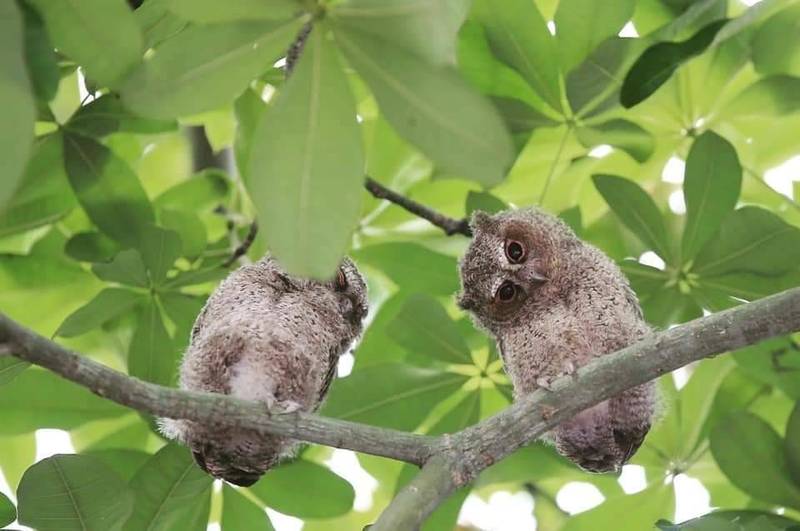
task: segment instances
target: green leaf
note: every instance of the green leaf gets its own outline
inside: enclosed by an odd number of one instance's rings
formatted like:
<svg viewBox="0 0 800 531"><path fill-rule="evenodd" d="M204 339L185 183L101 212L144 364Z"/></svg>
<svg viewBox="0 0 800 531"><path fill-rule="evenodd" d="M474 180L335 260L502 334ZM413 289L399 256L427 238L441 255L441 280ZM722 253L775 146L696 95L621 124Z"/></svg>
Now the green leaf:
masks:
<svg viewBox="0 0 800 531"><path fill-rule="evenodd" d="M79 2L42 0L31 0L45 20L49 34L57 48L85 68L88 76L105 86L113 86L140 61L143 47L141 32L132 12L124 0L83 0Z"/></svg>
<svg viewBox="0 0 800 531"><path fill-rule="evenodd" d="M778 337L737 350L732 356L736 362L752 379L772 387L776 387L795 400L800 400L800 382L797 377L797 372L800 368L800 347L788 337Z"/></svg>
<svg viewBox="0 0 800 531"><path fill-rule="evenodd" d="M175 36L187 26L188 22L184 19L175 15L172 11L172 0L147 0L135 10L134 15L141 29L144 39L144 48L147 49L153 48L160 44L164 41Z"/></svg>
<svg viewBox="0 0 800 531"><path fill-rule="evenodd" d="M245 182L249 179L247 162L250 158L253 145L253 135L267 108L260 95L251 89L247 89L242 95L237 98L234 104L234 109L237 125L234 143L234 152L237 169Z"/></svg>
<svg viewBox="0 0 800 531"><path fill-rule="evenodd" d="M383 364L368 366L354 372L349 376L334 383L328 399L322 411L322 415L407 431L411 431L418 427L434 406L461 387L466 380L463 375L415 367L404 364Z"/></svg>
<svg viewBox="0 0 800 531"><path fill-rule="evenodd" d="M188 342L193 325L196 319L201 312L205 303L205 297L201 297L175 292L164 292L159 294L159 299L167 316L168 316L175 326L175 342L176 346L182 346L184 342Z"/></svg>
<svg viewBox="0 0 800 531"><path fill-rule="evenodd" d="M17 490L19 518L20 523L44 531L53 530L64 531L73 530L88 531L92 530L105 531L119 530L130 514L133 506L133 495L121 478L99 460L85 455L56 455L36 463L26 471Z"/></svg>
<svg viewBox="0 0 800 531"><path fill-rule="evenodd" d="M800 402L797 402L787 422L784 444L784 448L786 460L792 478L796 484L800 485Z"/></svg>
<svg viewBox="0 0 800 531"><path fill-rule="evenodd" d="M189 115L215 109L234 100L247 86L250 81L269 68L276 59L286 50L301 24L299 19L286 21L235 22L215 25L190 27L164 43L126 79L120 90L124 105L140 115L166 119Z"/></svg>
<svg viewBox="0 0 800 531"><path fill-rule="evenodd" d="M141 311L138 322L131 341L128 354L128 371L130 375L150 382L169 386L173 385L178 367L179 353L173 348L172 341L164 325L160 311L155 300L151 298Z"/></svg>
<svg viewBox="0 0 800 531"><path fill-rule="evenodd" d="M800 32L798 28L800 24L800 5L795 5L779 12L762 24L756 32L752 41L752 60L757 72L763 75L778 74L785 74L800 76Z"/></svg>
<svg viewBox="0 0 800 531"><path fill-rule="evenodd" d="M106 94L86 105L80 107L67 123L65 127L80 134L98 138L117 132L127 132L143 134L152 134L171 131L177 128L177 122L166 120L156 120L137 116L124 108L118 96L114 94Z"/></svg>
<svg viewBox="0 0 800 531"><path fill-rule="evenodd" d="M147 226L143 232L139 248L143 262L149 274L151 285L158 286L163 284L167 273L181 253L181 239L177 232L160 228L156 226Z"/></svg>
<svg viewBox="0 0 800 531"><path fill-rule="evenodd" d="M4 527L12 523L16 518L16 509L9 499L4 495L0 492L0 526Z"/></svg>
<svg viewBox="0 0 800 531"><path fill-rule="evenodd" d="M0 434L17 434L45 428L68 429L96 420L115 417L128 412L125 408L93 394L86 389L43 370L31 368L19 374L13 381L0 387L0 408L3 412L3 421L0 425Z"/></svg>
<svg viewBox="0 0 800 531"><path fill-rule="evenodd" d="M66 254L75 260L89 262L102 262L111 261L114 256L120 251L120 246L113 240L98 232L80 232L72 236L67 242L64 249Z"/></svg>
<svg viewBox="0 0 800 531"><path fill-rule="evenodd" d="M735 510L721 510L677 524L672 524L662 521L655 524L662 531L788 531L794 531L799 522L787 518L770 512Z"/></svg>
<svg viewBox="0 0 800 531"><path fill-rule="evenodd" d="M336 39L349 61L368 85L379 105L383 116L387 119L400 136L416 146L445 172L471 179L488 186L500 183L513 160L513 148L511 139L497 112L490 103L476 93L451 69L430 65L412 54L352 28L335 26Z"/></svg>
<svg viewBox="0 0 800 531"><path fill-rule="evenodd" d="M561 66L564 72L568 72L578 65L601 43L610 37L616 36L632 15L636 4L636 0L616 0L608 2L599 3L592 0L562 0L558 5L554 20L556 28L556 34L561 60Z"/></svg>
<svg viewBox="0 0 800 531"><path fill-rule="evenodd" d="M392 242L368 246L357 250L352 253L353 258L360 264L364 264L378 269L402 289L406 289L436 295L449 295L454 293L460 288L457 273L457 263L455 258L438 253L415 243L405 242ZM404 260L398 260L397 256L403 256Z"/></svg>
<svg viewBox="0 0 800 531"><path fill-rule="evenodd" d="M0 439L0 467L7 483L11 489L16 489L22 476L29 466L34 463L36 454L35 428L28 432L16 435L10 435L4 434Z"/></svg>
<svg viewBox="0 0 800 531"><path fill-rule="evenodd" d="M63 337L72 337L80 335L97 328L106 322L128 312L144 299L143 294L125 289L115 288L107 288L100 292L88 303L69 315L54 334Z"/></svg>
<svg viewBox="0 0 800 531"><path fill-rule="evenodd" d="M17 376L30 366L30 363L11 356L0 356L0 385L6 384L12 381Z"/></svg>
<svg viewBox="0 0 800 531"><path fill-rule="evenodd" d="M607 500L599 506L572 517L565 524L562 531L593 531L599 529L613 529L617 531L638 531L651 528L654 522L660 518L673 515L675 500L671 486L659 482L642 491L631 495L623 495Z"/></svg>
<svg viewBox="0 0 800 531"><path fill-rule="evenodd" d="M268 472L253 486L249 488L265 505L279 512L303 518L329 518L345 514L351 510L355 495L353 488L348 482L325 467L310 461L301 459L286 463ZM313 493L315 502L308 504L308 498L297 494L302 492Z"/></svg>
<svg viewBox="0 0 800 531"><path fill-rule="evenodd" d="M652 198L637 184L621 177L609 175L593 175L592 178L597 189L614 212L625 225L638 236L641 241L660 256L668 263L672 263L672 256L671 247L662 215Z"/></svg>
<svg viewBox="0 0 800 531"><path fill-rule="evenodd" d="M693 258L715 233L723 221L733 210L740 194L742 178L742 170L735 148L723 138L712 131L707 131L694 141L687 158L683 188L687 212L687 217L682 242L682 259L684 263Z"/></svg>
<svg viewBox="0 0 800 531"><path fill-rule="evenodd" d="M269 518L264 510L244 496L228 485L223 485L223 498L221 522L221 527L223 531L247 530L260 531L275 531Z"/></svg>
<svg viewBox="0 0 800 531"><path fill-rule="evenodd" d="M181 255L192 258L197 257L206 249L207 241L207 236L205 227L199 216L192 210L185 209L163 209L159 211L159 217L163 226L178 234L181 247Z"/></svg>
<svg viewBox="0 0 800 531"><path fill-rule="evenodd" d="M607 144L620 149L627 153L638 162L642 163L649 159L655 149L655 137L649 132L635 123L622 119L614 119L602 123L576 128L576 135L581 144L588 148L600 145Z"/></svg>
<svg viewBox="0 0 800 531"><path fill-rule="evenodd" d="M465 209L467 216L470 216L473 212L477 210L492 214L500 212L509 208L505 202L493 195L487 192L477 192L472 190L468 192L465 205Z"/></svg>
<svg viewBox="0 0 800 531"><path fill-rule="evenodd" d="M209 24L242 20L271 19L284 19L298 14L302 9L300 3L295 0L228 0L223 3L213 0L171 0L169 9L185 20L200 24Z"/></svg>
<svg viewBox="0 0 800 531"><path fill-rule="evenodd" d="M129 484L136 496L133 513L125 526L126 531L137 531L145 529L181 529L192 514L205 503L212 484L212 479L195 465L188 449L174 444L167 444L145 463L132 479Z"/></svg>
<svg viewBox="0 0 800 531"><path fill-rule="evenodd" d="M415 0L350 0L334 5L330 11L330 15L340 27L349 27L357 31L362 31L391 45L403 48L432 64L453 64L455 57L455 47L456 35L469 9L469 2L464 0L433 0L425 2L419 2Z"/></svg>
<svg viewBox="0 0 800 531"><path fill-rule="evenodd" d="M793 483L790 477L784 452L782 439L765 421L748 412L742 411L729 416L715 425L712 429L710 437L710 448L718 465L734 485L754 497L766 502L796 508L800 507L800 487Z"/></svg>
<svg viewBox="0 0 800 531"><path fill-rule="evenodd" d="M80 453L83 455L87 455L100 460L127 482L132 478L151 456L150 454L139 450L134 450L126 448L103 448L105 449L89 450Z"/></svg>
<svg viewBox="0 0 800 531"><path fill-rule="evenodd" d="M679 43L664 42L656 44L647 49L636 61L625 77L620 94L620 102L626 108L630 108L646 99L668 80L679 66L693 57L700 54L710 45L718 31L726 24L728 20L719 20L705 26L689 39Z"/></svg>
<svg viewBox="0 0 800 531"><path fill-rule="evenodd" d="M2 212L21 179L34 137L35 105L30 93L31 90L23 55L24 43L23 15L14 1L4 1L0 7L0 99L3 103L3 118L0 124L0 158L3 162L0 168L0 212Z"/></svg>
<svg viewBox="0 0 800 531"><path fill-rule="evenodd" d="M30 80L37 98L44 101L51 101L56 93L60 79L60 75L55 51L45 28L43 20L37 12L25 2L21 0L16 3L20 8L24 17L25 47L25 59Z"/></svg>
<svg viewBox="0 0 800 531"><path fill-rule="evenodd" d="M420 293L411 296L405 303L400 312L387 327L387 333L393 340L410 352L418 354L449 363L472 363L470 350L461 335L456 323L448 316L446 311L436 299Z"/></svg>
<svg viewBox="0 0 800 531"><path fill-rule="evenodd" d="M274 105L264 114L253 135L247 185L259 214L259 223L271 252L286 269L295 274L320 278L329 278L340 262L349 245L351 234L359 221L364 162L360 135L356 120L354 101L334 48L323 42L322 28L315 28L309 36L299 62ZM283 134L275 135L276 128L280 128ZM320 215L326 220L320 224Z"/></svg>
<svg viewBox="0 0 800 531"><path fill-rule="evenodd" d="M229 190L229 183L227 174L217 169L206 169L181 182L166 190L154 200L154 206L163 209L167 208L178 209L189 208L196 212L200 210L213 208L224 202Z"/></svg>
<svg viewBox="0 0 800 531"><path fill-rule="evenodd" d="M133 170L109 149L91 138L67 133L64 137L64 151L66 172L77 198L91 220L100 230L124 245L135 246L140 240L144 227L154 222L154 214L146 194Z"/></svg>
<svg viewBox="0 0 800 531"><path fill-rule="evenodd" d="M164 288L171 289L177 289L183 287L219 281L224 278L229 274L229 270L218 265L214 265L209 267L181 272L171 278L164 284Z"/></svg>
<svg viewBox="0 0 800 531"><path fill-rule="evenodd" d="M691 272L707 277L736 272L748 272L765 275L780 275L796 268L800 260L800 229L784 222L781 218L766 210L753 206L746 206L736 210L727 217L716 234L699 253Z"/></svg>
<svg viewBox="0 0 800 531"><path fill-rule="evenodd" d="M769 117L781 118L788 114L797 112L800 108L800 78L781 75L776 75L760 79L744 89L720 111L720 116L726 118L746 118Z"/></svg>
<svg viewBox="0 0 800 531"><path fill-rule="evenodd" d="M557 111L561 111L561 97L557 56L555 41L548 29L545 21L534 3L526 0L507 0L499 10L491 0L477 0L474 7L475 18L484 25L489 42L495 54L500 60L516 69L548 104Z"/></svg>
<svg viewBox="0 0 800 531"><path fill-rule="evenodd" d="M58 220L75 207L76 201L64 172L62 139L60 134L53 134L38 139L16 190L7 203L4 208L0 208L0 237L29 230Z"/></svg>
<svg viewBox="0 0 800 531"><path fill-rule="evenodd" d="M133 249L128 249L118 253L111 262L107 264L103 263L93 264L92 269L97 277L108 282L116 282L122 284L138 287L149 287L150 283L146 272L144 263L139 252Z"/></svg>

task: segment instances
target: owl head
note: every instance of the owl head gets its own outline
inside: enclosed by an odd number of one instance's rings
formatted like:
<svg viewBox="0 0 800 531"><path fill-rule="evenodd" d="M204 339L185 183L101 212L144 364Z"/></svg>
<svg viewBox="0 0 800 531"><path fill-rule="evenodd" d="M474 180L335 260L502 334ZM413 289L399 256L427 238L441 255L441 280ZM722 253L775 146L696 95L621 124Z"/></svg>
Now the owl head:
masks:
<svg viewBox="0 0 800 531"><path fill-rule="evenodd" d="M491 215L478 211L474 213L471 222L473 239L460 263L460 273L462 289L457 300L460 307L472 313L481 326L491 329L527 314L524 310L530 304L545 304L548 297L555 297L563 276L562 262L566 249L581 243L570 228L556 217L534 208L510 210Z"/></svg>

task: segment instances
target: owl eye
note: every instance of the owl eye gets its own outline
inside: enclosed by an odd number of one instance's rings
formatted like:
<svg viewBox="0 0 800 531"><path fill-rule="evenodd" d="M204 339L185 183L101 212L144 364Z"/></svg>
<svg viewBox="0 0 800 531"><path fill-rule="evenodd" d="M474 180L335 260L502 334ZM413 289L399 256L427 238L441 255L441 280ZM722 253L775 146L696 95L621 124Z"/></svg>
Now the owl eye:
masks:
<svg viewBox="0 0 800 531"><path fill-rule="evenodd" d="M516 264L521 263L525 259L526 253L524 245L520 242L515 240L507 240L505 244L505 253L508 260L512 263Z"/></svg>
<svg viewBox="0 0 800 531"><path fill-rule="evenodd" d="M342 268L337 271L337 275L335 285L336 289L340 291L344 291L348 286L347 278Z"/></svg>
<svg viewBox="0 0 800 531"><path fill-rule="evenodd" d="M509 281L505 281L498 289L496 293L496 298L503 302L508 302L512 301L515 297L517 293L517 289L516 285Z"/></svg>

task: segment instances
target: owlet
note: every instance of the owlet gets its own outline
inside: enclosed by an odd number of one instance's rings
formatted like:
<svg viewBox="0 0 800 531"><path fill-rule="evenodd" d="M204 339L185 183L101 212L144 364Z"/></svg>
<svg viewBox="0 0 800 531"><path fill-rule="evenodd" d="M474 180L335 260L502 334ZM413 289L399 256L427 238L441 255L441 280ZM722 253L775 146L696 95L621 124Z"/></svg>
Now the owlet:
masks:
<svg viewBox="0 0 800 531"><path fill-rule="evenodd" d="M266 404L270 411L315 411L323 402L335 373L338 359L360 334L367 307L365 282L353 263L345 259L333 280L322 281L293 277L284 272L273 259L267 257L254 264L241 267L226 278L210 297L195 323L191 333L191 341L180 368L180 388L190 390L220 393ZM163 434L190 447L198 466L213 476L241 486L252 485L266 471L284 457L290 456L297 445L296 441L277 436L261 435L252 431L197 424L193 421L161 419Z"/></svg>
<svg viewBox="0 0 800 531"><path fill-rule="evenodd" d="M614 262L596 248L580 240L568 226L557 218L537 209L504 211L491 216L481 212L474 213L471 223L474 237L460 264L462 291L458 300L460 306L471 313L476 323L494 337L517 396L529 394L564 375L571 374L594 357L610 353L635 342L650 331L637 300L626 279ZM632 389L582 412L556 428L549 435L558 451L586 470L594 472L615 471L631 457L641 444L650 427L654 406L654 387L652 382Z"/></svg>

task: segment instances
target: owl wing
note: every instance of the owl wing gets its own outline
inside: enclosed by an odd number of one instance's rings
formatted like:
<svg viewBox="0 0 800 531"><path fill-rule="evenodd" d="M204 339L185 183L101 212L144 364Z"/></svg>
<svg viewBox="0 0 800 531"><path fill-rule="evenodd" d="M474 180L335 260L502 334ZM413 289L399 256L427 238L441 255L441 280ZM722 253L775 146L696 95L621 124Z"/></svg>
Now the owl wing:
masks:
<svg viewBox="0 0 800 531"><path fill-rule="evenodd" d="M325 398L336 373L339 358L338 349L333 348L329 351L328 360L328 365L324 380L319 394L318 403L321 405Z"/></svg>
<svg viewBox="0 0 800 531"><path fill-rule="evenodd" d="M626 301L632 308L639 319L644 320L643 312L637 296L635 292L627 281L626 279L623 284L623 289Z"/></svg>

